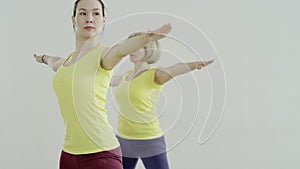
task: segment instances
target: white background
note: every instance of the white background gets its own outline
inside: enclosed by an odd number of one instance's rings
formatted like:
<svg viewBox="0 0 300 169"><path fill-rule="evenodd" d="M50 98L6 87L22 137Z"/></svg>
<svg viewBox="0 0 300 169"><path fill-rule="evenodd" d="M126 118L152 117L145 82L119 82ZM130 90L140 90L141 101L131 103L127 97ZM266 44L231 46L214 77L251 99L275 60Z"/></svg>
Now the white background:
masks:
<svg viewBox="0 0 300 169"><path fill-rule="evenodd" d="M171 126L170 132L165 135L169 148L179 139L183 137L193 122L193 128L183 140L168 152L170 166L174 169L186 168L227 169L268 169L299 168L300 139L299 132L299 91L300 81L297 75L299 71L299 34L300 26L299 19L300 3L295 0L282 1L278 0L259 0L199 1L187 0L183 1L159 0L145 1L130 0L124 1L112 1L106 0L108 19L107 23L123 16L143 12L161 12L184 18L197 27L207 36L217 50L219 57L207 55L204 59L214 58L216 62L207 69L208 71L221 70L223 64L226 77L226 96L224 116L218 129L211 139L203 145L197 144L205 116L201 112L208 112L201 105L209 106L212 94L204 91L210 86L207 70L199 72L176 78L182 91L181 96L175 82L171 82L164 87L165 98L162 102L166 107L166 111L161 120L163 129L167 129ZM33 58L33 53L45 53L51 55L65 56L74 49L74 34L72 28L71 20L73 1L61 0L42 1L38 0L26 1L2 1L0 14L1 24L0 38L1 64L1 76L0 169L7 169L49 169L58 168L58 161L63 142L64 128L57 101L52 86L52 78L54 73L44 65L36 64ZM115 127L117 111L110 92L108 96L108 103L107 107L112 125ZM145 25L143 29L154 28L167 21L157 17L157 25L149 26L149 20L136 24ZM175 24L171 36L183 33L181 37L190 36L192 32L181 30ZM163 59L157 64L167 66L178 60L174 57L169 62ZM195 91L199 87L200 101L193 105ZM200 106L200 113L198 118L194 118L196 113L195 106ZM178 111L177 105L182 105L182 111L176 112L172 115L173 108ZM188 86L186 80L196 79L198 86L191 82ZM162 41L162 45L169 46L168 39ZM182 59L187 61L194 60L185 55ZM211 73L212 78L223 74ZM182 55L178 49L173 52ZM108 24L104 33L109 32ZM135 26L131 23L123 27ZM205 42L195 38L195 42ZM140 162L137 168L143 168ZM117 30L124 30L120 26ZM196 50L201 51L201 46ZM195 74L196 78L190 76ZM172 126L175 121L176 125Z"/></svg>

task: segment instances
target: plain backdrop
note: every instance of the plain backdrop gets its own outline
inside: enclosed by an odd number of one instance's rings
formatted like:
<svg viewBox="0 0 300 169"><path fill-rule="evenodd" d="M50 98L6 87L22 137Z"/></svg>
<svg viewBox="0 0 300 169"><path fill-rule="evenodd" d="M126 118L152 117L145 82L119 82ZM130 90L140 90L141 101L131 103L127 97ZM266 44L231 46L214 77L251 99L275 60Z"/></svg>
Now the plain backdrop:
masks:
<svg viewBox="0 0 300 169"><path fill-rule="evenodd" d="M268 169L299 168L300 139L299 128L299 91L300 81L298 76L300 59L299 51L300 37L300 2L295 0L259 0L197 1L190 0L180 1L163 0L141 1L134 0L120 1L106 0L107 12L107 21L102 38L106 45L111 45L125 38L131 32L157 28L161 24L171 22L174 27L170 35L161 41L163 50L161 60L153 66L168 66L178 62L214 59L214 64L202 70L179 76L164 86L158 108L162 127L165 132L170 166L173 169L189 168L224 169ZM25 1L1 1L0 17L1 21L0 41L1 61L1 76L0 169L50 169L57 168L64 137L64 126L55 94L52 88L52 80L54 73L45 65L37 64L33 58L33 53L44 54L66 57L75 47L71 20L73 0L54 0L48 1L29 0ZM107 98L107 112L112 125L115 129L118 107L114 99L114 89L110 89ZM125 58L115 70L115 74L123 73L133 65ZM137 168L143 168L143 163L139 162ZM217 125L220 118L222 123Z"/></svg>

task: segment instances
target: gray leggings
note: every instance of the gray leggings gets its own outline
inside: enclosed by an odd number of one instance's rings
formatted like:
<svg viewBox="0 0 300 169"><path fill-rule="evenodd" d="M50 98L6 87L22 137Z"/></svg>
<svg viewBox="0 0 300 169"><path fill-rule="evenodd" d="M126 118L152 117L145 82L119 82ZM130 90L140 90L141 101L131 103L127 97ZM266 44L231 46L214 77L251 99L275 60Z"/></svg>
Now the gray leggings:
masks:
<svg viewBox="0 0 300 169"><path fill-rule="evenodd" d="M123 138L122 138L118 136L117 137L120 143L122 151L122 157L123 165L124 169L134 169L140 157L146 169L169 169L169 168L166 151L166 147L165 140L163 136L159 138L144 140L131 140Z"/></svg>

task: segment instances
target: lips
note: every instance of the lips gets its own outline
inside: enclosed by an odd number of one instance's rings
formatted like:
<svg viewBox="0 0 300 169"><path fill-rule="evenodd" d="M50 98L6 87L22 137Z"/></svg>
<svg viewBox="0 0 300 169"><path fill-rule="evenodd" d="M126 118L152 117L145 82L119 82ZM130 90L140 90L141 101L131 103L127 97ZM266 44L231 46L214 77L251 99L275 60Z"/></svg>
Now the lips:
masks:
<svg viewBox="0 0 300 169"><path fill-rule="evenodd" d="M91 26L87 26L83 28L87 30L95 29L95 28Z"/></svg>

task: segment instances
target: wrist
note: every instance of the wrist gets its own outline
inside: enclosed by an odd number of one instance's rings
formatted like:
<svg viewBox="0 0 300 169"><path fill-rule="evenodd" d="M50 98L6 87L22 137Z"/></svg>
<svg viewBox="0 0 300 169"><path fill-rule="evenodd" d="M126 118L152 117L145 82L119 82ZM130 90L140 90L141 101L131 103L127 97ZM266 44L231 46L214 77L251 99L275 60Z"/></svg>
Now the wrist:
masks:
<svg viewBox="0 0 300 169"><path fill-rule="evenodd" d="M41 56L42 63L43 63L47 65L47 62L45 60L46 55L42 55L42 58Z"/></svg>

